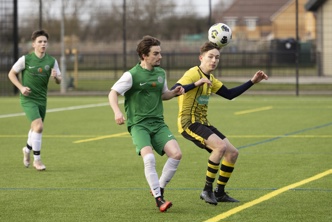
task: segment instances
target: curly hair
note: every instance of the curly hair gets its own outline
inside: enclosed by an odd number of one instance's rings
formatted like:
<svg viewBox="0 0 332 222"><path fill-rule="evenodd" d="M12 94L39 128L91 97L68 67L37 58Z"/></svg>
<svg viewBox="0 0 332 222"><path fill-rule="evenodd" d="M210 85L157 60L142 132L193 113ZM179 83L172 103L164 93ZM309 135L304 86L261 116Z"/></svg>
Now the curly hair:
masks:
<svg viewBox="0 0 332 222"><path fill-rule="evenodd" d="M146 35L148 36L144 36L140 42L138 43L136 51L140 59L143 60L143 55L148 55L152 46L160 46L161 44L159 40L157 38L150 36Z"/></svg>

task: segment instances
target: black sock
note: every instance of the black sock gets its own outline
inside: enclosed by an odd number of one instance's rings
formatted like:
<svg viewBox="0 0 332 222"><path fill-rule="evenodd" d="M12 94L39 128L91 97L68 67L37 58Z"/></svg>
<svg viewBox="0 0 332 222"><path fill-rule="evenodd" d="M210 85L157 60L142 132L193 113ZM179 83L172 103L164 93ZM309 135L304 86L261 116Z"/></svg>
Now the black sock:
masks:
<svg viewBox="0 0 332 222"><path fill-rule="evenodd" d="M165 202L162 196L157 197L155 198L157 206L160 207L164 202L165 204Z"/></svg>
<svg viewBox="0 0 332 222"><path fill-rule="evenodd" d="M30 150L32 150L32 146L31 146L27 144L26 143L26 147Z"/></svg>
<svg viewBox="0 0 332 222"><path fill-rule="evenodd" d="M224 194L225 192L225 186L224 185L220 185L218 184L216 191L216 192L218 195L219 196Z"/></svg>
<svg viewBox="0 0 332 222"><path fill-rule="evenodd" d="M213 183L215 180L215 178L219 168L219 163L215 163L210 160L208 160L208 165L206 175L206 181L204 189L204 191L212 191L213 187Z"/></svg>

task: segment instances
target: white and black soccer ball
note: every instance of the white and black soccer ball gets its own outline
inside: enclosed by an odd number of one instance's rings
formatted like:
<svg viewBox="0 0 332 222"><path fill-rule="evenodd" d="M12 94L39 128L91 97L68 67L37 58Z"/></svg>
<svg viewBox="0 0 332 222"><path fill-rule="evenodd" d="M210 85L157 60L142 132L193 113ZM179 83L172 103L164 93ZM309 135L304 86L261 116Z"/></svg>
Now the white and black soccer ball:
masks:
<svg viewBox="0 0 332 222"><path fill-rule="evenodd" d="M232 36L232 32L231 28L227 25L223 23L216 23L209 28L208 33L208 40L211 42L216 44L219 48L226 46L231 40Z"/></svg>

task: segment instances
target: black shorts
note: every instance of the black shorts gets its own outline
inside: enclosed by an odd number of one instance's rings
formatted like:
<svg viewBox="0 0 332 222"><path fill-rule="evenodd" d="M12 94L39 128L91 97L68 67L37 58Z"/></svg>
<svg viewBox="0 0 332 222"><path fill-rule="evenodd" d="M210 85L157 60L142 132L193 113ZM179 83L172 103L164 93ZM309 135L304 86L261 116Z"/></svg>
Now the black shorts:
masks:
<svg viewBox="0 0 332 222"><path fill-rule="evenodd" d="M196 123L191 124L185 131L181 133L183 137L191 141L197 145L199 147L203 149L205 149L209 152L212 152L212 150L206 147L205 141L206 140L213 134L215 134L222 139L224 139L227 137L220 132L213 126L209 126L205 125L195 122Z"/></svg>

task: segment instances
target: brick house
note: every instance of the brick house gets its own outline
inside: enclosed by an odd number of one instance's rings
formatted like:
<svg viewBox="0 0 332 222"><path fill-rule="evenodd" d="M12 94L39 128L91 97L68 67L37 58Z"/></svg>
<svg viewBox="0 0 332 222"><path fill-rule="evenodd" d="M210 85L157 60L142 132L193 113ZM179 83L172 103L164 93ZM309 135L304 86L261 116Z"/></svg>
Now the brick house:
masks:
<svg viewBox="0 0 332 222"><path fill-rule="evenodd" d="M332 63L330 62L332 55L332 0L308 0L305 6L306 10L314 13L316 18L316 22L315 26L317 27L316 50L317 66L317 72L319 76L332 76Z"/></svg>
<svg viewBox="0 0 332 222"><path fill-rule="evenodd" d="M296 0L271 0L267 1L257 0L235 0L233 4L222 14L218 14L215 11L213 16L216 22L223 22L227 24L232 28L233 36L233 40L237 44L241 44L241 40L250 41L265 41L275 39L281 39L292 38L296 39ZM306 11L304 6L307 0L298 0L299 4L298 11L298 15L299 39L302 41L310 40L315 38L315 19L312 12Z"/></svg>

